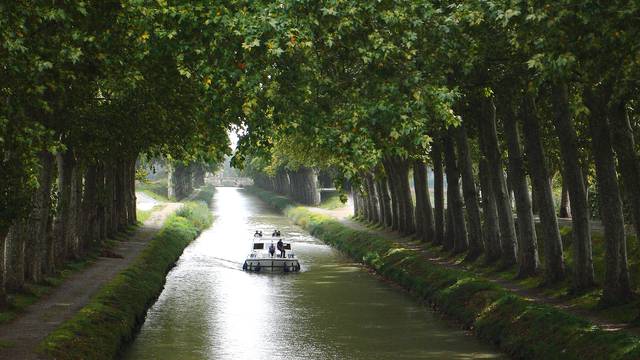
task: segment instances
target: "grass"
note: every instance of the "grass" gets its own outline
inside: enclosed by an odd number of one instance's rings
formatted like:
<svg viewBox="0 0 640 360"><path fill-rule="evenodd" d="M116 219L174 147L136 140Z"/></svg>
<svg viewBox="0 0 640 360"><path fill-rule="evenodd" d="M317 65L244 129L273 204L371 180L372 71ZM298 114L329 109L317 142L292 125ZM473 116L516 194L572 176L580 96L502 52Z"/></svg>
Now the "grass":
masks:
<svg viewBox="0 0 640 360"><path fill-rule="evenodd" d="M143 251L134 263L101 288L91 301L72 318L64 323L48 336L38 347L38 353L56 359L112 359L117 356L122 346L131 340L138 326L142 323L147 310L161 292L165 282L165 276L188 244L205 228L211 225L212 219L210 212L203 203L186 204L179 212L186 217L176 214L167 219L161 231ZM200 216L205 212L209 215L206 219Z"/></svg>
<svg viewBox="0 0 640 360"><path fill-rule="evenodd" d="M193 200L196 201L200 201L205 203L210 206L212 200L215 193L215 187L211 185L206 185L199 189L194 196Z"/></svg>
<svg viewBox="0 0 640 360"><path fill-rule="evenodd" d="M0 340L0 349L10 348L14 346L14 344L13 342L1 339Z"/></svg>
<svg viewBox="0 0 640 360"><path fill-rule="evenodd" d="M204 229L211 225L211 213L206 203L199 201L191 201L183 204L181 208L177 210L176 215L190 220L193 225L200 229Z"/></svg>
<svg viewBox="0 0 640 360"><path fill-rule="evenodd" d="M140 181L136 182L136 191L140 191L146 194L154 199L158 201L166 202L170 200L168 197L168 186L167 179L162 179L155 181Z"/></svg>
<svg viewBox="0 0 640 360"><path fill-rule="evenodd" d="M163 208L165 206L161 204L155 206L149 210L141 210L137 209L136 212L136 216L139 223L143 223L147 220L149 219L153 212L157 211Z"/></svg>
<svg viewBox="0 0 640 360"><path fill-rule="evenodd" d="M565 226L560 229L563 242L567 273L565 281L549 286L544 283L543 270L538 276L522 279L516 278L516 268L504 269L498 264L487 265L483 256L472 262L464 261L464 254L452 255L441 247L428 244L420 244L430 253L457 263L468 271L489 277L495 277L513 282L523 289L533 289L540 292L547 297L561 301L566 306L578 310L591 312L602 318L615 323L634 323L640 316L640 298L634 297L631 302L605 308L601 307L599 302L602 291L601 287L597 286L587 291L577 293L573 290L570 278L573 264L572 249L572 236L570 227ZM604 280L605 268L605 247L603 235L598 232L592 232L592 237L594 272L596 283L601 285ZM629 236L627 240L629 256L629 265L632 287L636 293L640 291L640 263L638 257L638 243L633 236ZM544 265L544 239L539 236L538 240L540 261Z"/></svg>
<svg viewBox="0 0 640 360"><path fill-rule="evenodd" d="M337 192L331 192L324 198L319 206L321 208L328 210L333 210L345 207L347 203L343 203L340 198L340 194Z"/></svg>
<svg viewBox="0 0 640 360"><path fill-rule="evenodd" d="M469 271L451 269L435 265L425 260L417 251L403 247L397 243L367 231L361 231L350 228L330 217L311 212L303 207L297 207L285 198L254 188L250 190L272 206L280 210L315 236L365 264L386 278L408 289L416 298L428 301L432 306L475 332L477 336L497 346L503 351L516 358L535 359L596 359L605 356L610 359L640 359L640 339L626 332L606 332L588 322L547 305L537 304L518 296L487 280L482 276Z"/></svg>

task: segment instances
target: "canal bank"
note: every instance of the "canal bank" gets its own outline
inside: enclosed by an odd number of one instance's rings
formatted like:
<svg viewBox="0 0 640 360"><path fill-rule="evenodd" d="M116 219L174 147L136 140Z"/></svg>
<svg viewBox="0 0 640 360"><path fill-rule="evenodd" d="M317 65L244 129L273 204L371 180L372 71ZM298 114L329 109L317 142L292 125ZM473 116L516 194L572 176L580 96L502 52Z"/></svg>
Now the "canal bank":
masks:
<svg viewBox="0 0 640 360"><path fill-rule="evenodd" d="M116 357L124 344L130 342L143 320L147 310L153 303L162 290L166 275L173 266L189 243L211 224L212 220L210 212L206 204L202 202L186 202L173 215L169 216L159 232L145 247L132 264L103 286L88 304L46 337L36 350L41 356L58 359L112 359ZM203 201L202 196L199 192L196 197Z"/></svg>
<svg viewBox="0 0 640 360"><path fill-rule="evenodd" d="M135 339L122 355L124 360L203 359L302 359L306 360L345 359L500 359L504 356L458 327L454 326L415 301L410 295L371 276L368 269L305 231L279 212L245 190L236 188L218 188L213 201L214 224L189 245L168 276L163 292L148 312L144 323ZM285 274L250 273L242 271L242 264L251 248L254 230L271 231L278 228L291 244L302 265L302 272Z"/></svg>
<svg viewBox="0 0 640 360"><path fill-rule="evenodd" d="M590 323L549 306L534 303L511 293L491 282L466 272L443 267L428 261L414 250L400 246L394 242L366 231L351 228L331 217L315 213L303 207L298 207L286 198L254 187L251 192L286 215L315 236L368 266L379 274L409 290L413 296L420 300L426 300L435 309L474 331L478 337L497 346L515 358L536 359L593 359L597 358L628 359L640 359L640 343L638 338L625 332L612 333L604 331Z"/></svg>

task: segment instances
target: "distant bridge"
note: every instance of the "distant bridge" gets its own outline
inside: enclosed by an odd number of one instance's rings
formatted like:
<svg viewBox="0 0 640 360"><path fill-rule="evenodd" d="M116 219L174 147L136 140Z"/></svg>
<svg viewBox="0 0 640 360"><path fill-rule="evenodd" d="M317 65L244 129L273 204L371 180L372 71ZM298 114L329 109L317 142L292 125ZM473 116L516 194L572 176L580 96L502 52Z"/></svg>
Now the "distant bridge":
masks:
<svg viewBox="0 0 640 360"><path fill-rule="evenodd" d="M253 185L253 179L246 177L228 177L212 176L209 180L214 186L221 187L240 187L249 186Z"/></svg>

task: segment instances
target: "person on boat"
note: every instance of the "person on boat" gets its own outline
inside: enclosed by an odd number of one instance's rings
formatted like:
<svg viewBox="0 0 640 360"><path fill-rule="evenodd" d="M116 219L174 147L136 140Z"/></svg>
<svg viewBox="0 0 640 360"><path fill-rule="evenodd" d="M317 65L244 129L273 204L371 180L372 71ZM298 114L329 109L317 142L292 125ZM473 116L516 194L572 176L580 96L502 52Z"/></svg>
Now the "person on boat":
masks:
<svg viewBox="0 0 640 360"><path fill-rule="evenodd" d="M256 230L254 234L254 237L262 237L262 231L260 231Z"/></svg>
<svg viewBox="0 0 640 360"><path fill-rule="evenodd" d="M269 252L271 257L273 257L275 253L275 247L273 243L271 243L269 247Z"/></svg>
<svg viewBox="0 0 640 360"><path fill-rule="evenodd" d="M280 238L277 244L277 248L280 252L281 257L283 258L285 257L285 253L284 244Z"/></svg>

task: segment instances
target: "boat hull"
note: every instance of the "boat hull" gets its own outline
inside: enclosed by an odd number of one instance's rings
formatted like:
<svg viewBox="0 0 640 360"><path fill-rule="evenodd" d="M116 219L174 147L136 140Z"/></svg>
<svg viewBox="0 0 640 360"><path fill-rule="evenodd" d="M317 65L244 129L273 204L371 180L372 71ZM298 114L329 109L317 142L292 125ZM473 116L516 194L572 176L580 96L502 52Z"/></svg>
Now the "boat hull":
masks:
<svg viewBox="0 0 640 360"><path fill-rule="evenodd" d="M243 265L243 270L251 272L296 272L300 271L300 265L297 259L289 259L274 258L258 259L252 258L254 259L247 259Z"/></svg>

